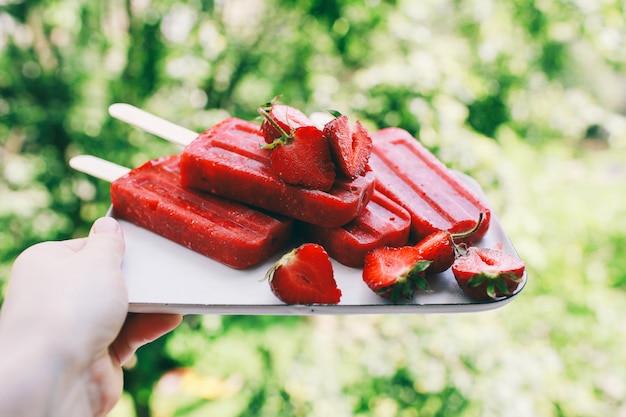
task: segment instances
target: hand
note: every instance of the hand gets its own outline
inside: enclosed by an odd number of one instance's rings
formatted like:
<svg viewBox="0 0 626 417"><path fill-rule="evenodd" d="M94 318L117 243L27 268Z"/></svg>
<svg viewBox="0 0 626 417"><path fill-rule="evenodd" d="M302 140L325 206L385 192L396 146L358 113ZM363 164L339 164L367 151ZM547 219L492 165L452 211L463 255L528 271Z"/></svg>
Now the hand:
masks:
<svg viewBox="0 0 626 417"><path fill-rule="evenodd" d="M123 384L122 366L139 347L174 329L183 318L179 315L155 314L128 314L128 296L121 270L121 264L125 248L122 232L117 222L111 218L101 218L93 224L89 237L59 242L47 242L36 245L23 252L14 263L10 282L0 316L0 415L24 416L51 415L76 416L102 416L112 409L121 395Z"/></svg>

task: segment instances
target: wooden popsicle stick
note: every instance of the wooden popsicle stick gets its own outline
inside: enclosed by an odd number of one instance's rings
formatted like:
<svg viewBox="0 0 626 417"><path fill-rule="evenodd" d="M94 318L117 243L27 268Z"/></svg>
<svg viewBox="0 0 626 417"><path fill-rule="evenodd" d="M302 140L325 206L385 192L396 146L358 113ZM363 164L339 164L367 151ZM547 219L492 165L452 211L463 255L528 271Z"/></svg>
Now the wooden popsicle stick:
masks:
<svg viewBox="0 0 626 417"><path fill-rule="evenodd" d="M112 182L129 172L130 169L97 157L89 155L77 155L70 159L69 165L76 170L106 181Z"/></svg>
<svg viewBox="0 0 626 417"><path fill-rule="evenodd" d="M113 117L169 141L180 145L185 146L192 142L198 135L198 133L180 126L126 103L114 103L109 108L109 114Z"/></svg>

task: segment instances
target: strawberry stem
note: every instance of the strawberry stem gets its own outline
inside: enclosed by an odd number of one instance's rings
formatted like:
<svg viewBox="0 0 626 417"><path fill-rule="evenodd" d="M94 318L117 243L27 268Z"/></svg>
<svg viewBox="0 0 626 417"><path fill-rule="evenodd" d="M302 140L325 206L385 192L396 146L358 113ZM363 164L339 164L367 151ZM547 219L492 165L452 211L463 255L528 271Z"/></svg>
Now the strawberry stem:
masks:
<svg viewBox="0 0 626 417"><path fill-rule="evenodd" d="M281 135L281 137L276 139L272 142L265 145L260 145L264 149L273 149L279 145L287 143L292 137L284 131L276 121L272 118L267 109L263 107L259 107L257 110L259 114L277 130Z"/></svg>
<svg viewBox="0 0 626 417"><path fill-rule="evenodd" d="M467 237L474 233L480 226L484 217L484 213L480 211L478 220L475 224L470 230L463 232L455 233L451 233L450 236L453 240Z"/></svg>
<svg viewBox="0 0 626 417"><path fill-rule="evenodd" d="M336 110L331 109L327 111L332 115L332 116L336 118L342 116L342 113Z"/></svg>

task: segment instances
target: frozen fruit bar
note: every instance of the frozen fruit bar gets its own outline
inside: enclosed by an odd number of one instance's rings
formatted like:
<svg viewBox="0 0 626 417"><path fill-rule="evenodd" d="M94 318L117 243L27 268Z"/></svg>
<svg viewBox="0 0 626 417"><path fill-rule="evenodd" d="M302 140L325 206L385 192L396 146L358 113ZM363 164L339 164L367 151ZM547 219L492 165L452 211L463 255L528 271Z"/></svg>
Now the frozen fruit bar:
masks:
<svg viewBox="0 0 626 417"><path fill-rule="evenodd" d="M184 149L181 158L181 169L182 185L229 198L306 222L328 227L339 227L349 222L361 212L373 194L375 178L372 172L368 170L364 175L351 180L337 179L331 189L326 192L286 184L271 169L270 150L259 147L265 143L258 125L248 121L236 118L229 118L211 128L203 133Z"/></svg>
<svg viewBox="0 0 626 417"><path fill-rule="evenodd" d="M308 224L302 226L304 238L322 245L331 256L339 262L349 267L363 267L365 255L373 249L383 246L402 246L408 243L411 220L409 213L402 207L378 191L375 191L370 201L360 215L344 226L330 229Z"/></svg>
<svg viewBox="0 0 626 417"><path fill-rule="evenodd" d="M179 154L150 161L114 181L111 185L111 199L115 215L229 266L240 269L250 267L267 259L284 247L291 238L293 220L268 214L236 202L208 194L182 188L180 184Z"/></svg>
<svg viewBox="0 0 626 417"><path fill-rule="evenodd" d="M475 243L483 237L489 227L490 211L486 204L480 199L452 172L428 150L406 131L398 128L386 128L372 134L373 148L369 163L377 178L377 189L409 211L412 220L411 231L411 239L417 241L435 231L446 230L453 232L460 232L471 230L483 212L483 220L477 231L464 240L469 244Z"/></svg>

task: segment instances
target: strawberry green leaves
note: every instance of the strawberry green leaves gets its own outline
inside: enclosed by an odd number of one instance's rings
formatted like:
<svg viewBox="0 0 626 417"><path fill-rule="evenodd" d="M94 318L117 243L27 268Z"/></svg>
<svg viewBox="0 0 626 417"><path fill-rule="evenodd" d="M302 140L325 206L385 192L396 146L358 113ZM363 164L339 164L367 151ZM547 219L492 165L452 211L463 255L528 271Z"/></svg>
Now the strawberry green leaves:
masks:
<svg viewBox="0 0 626 417"><path fill-rule="evenodd" d="M371 290L382 297L388 298L395 302L404 299L411 299L417 289L431 291L425 277L425 272L431 262L420 258L419 250L412 246L396 247L384 247L373 250L366 255L362 275L363 280Z"/></svg>
<svg viewBox="0 0 626 417"><path fill-rule="evenodd" d="M457 282L466 295L477 300L486 301L513 294L522 281L525 268L524 262L514 256L495 249L470 247L465 254L457 258L452 266L453 273Z"/></svg>

